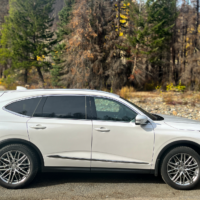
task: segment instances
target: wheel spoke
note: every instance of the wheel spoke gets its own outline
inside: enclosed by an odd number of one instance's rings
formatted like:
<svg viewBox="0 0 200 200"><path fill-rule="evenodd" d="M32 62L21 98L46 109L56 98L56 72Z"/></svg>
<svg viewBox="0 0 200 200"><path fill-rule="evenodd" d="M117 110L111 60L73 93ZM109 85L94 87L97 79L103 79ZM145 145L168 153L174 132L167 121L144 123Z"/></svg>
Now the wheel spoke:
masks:
<svg viewBox="0 0 200 200"><path fill-rule="evenodd" d="M21 171L27 175L28 175L28 172L25 171L21 168L18 169Z"/></svg>
<svg viewBox="0 0 200 200"><path fill-rule="evenodd" d="M183 163L186 165L188 161L192 158L192 156L188 156L190 157Z"/></svg>
<svg viewBox="0 0 200 200"><path fill-rule="evenodd" d="M7 154L8 162L11 163L12 161L9 156L9 151Z"/></svg>
<svg viewBox="0 0 200 200"><path fill-rule="evenodd" d="M12 177L10 182L12 183L16 172L16 169L13 173Z"/></svg>
<svg viewBox="0 0 200 200"><path fill-rule="evenodd" d="M181 160L176 156L175 156L178 162L181 162Z"/></svg>
<svg viewBox="0 0 200 200"><path fill-rule="evenodd" d="M5 165L1 166L0 167L1 168L6 167L10 165L5 164L7 163L1 162Z"/></svg>
<svg viewBox="0 0 200 200"><path fill-rule="evenodd" d="M173 172L173 174L175 170L179 170L176 168L169 170L168 173Z"/></svg>
<svg viewBox="0 0 200 200"><path fill-rule="evenodd" d="M26 173L24 174L18 170L16 170L17 173L21 175L26 177L28 175Z"/></svg>
<svg viewBox="0 0 200 200"><path fill-rule="evenodd" d="M6 162L10 163L10 161L4 158L1 158L1 162L3 163L2 159L3 160Z"/></svg>
<svg viewBox="0 0 200 200"><path fill-rule="evenodd" d="M180 172L177 172L172 179L174 182L174 180L177 176L179 173Z"/></svg>
<svg viewBox="0 0 200 200"><path fill-rule="evenodd" d="M0 169L0 171L4 171L8 169Z"/></svg>
<svg viewBox="0 0 200 200"><path fill-rule="evenodd" d="M199 166L197 165L199 164L195 163L191 165L186 165L187 169L188 168L196 166Z"/></svg>
<svg viewBox="0 0 200 200"><path fill-rule="evenodd" d="M11 178L12 174L12 170L10 170L9 174L8 183L10 183Z"/></svg>
<svg viewBox="0 0 200 200"><path fill-rule="evenodd" d="M9 152L10 157L12 160L13 162L14 160L14 156L13 158L12 152Z"/></svg>
<svg viewBox="0 0 200 200"><path fill-rule="evenodd" d="M176 169L176 167L171 165L171 163L167 165L170 166L172 168Z"/></svg>
<svg viewBox="0 0 200 200"><path fill-rule="evenodd" d="M181 161L185 160L182 158L184 157L182 153L181 152L181 157L180 161Z"/></svg>
<svg viewBox="0 0 200 200"><path fill-rule="evenodd" d="M22 164L21 160L22 160L27 157L25 155L23 156L19 159L17 160L18 164L20 161Z"/></svg>
<svg viewBox="0 0 200 200"><path fill-rule="evenodd" d="M9 169L5 171L0 177L3 178L7 177L9 174L8 172L7 174L5 173L11 170ZM4 175L5 175L5 176L4 177Z"/></svg>

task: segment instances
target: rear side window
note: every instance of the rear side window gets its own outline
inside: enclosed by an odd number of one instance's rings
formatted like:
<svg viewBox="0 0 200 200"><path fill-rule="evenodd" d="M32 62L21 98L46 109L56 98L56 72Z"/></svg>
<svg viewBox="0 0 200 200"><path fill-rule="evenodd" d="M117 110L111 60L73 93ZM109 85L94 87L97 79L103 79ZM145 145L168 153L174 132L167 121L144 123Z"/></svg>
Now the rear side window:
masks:
<svg viewBox="0 0 200 200"><path fill-rule="evenodd" d="M40 96L39 98L35 98L23 100L16 102L10 104L5 107L6 109L15 113L27 116L30 116L30 118L33 114L41 98Z"/></svg>
<svg viewBox="0 0 200 200"><path fill-rule="evenodd" d="M83 96L52 96L48 97L44 97L41 102L36 111L34 115L34 117L41 117L56 118L75 119L85 119L85 97Z"/></svg>

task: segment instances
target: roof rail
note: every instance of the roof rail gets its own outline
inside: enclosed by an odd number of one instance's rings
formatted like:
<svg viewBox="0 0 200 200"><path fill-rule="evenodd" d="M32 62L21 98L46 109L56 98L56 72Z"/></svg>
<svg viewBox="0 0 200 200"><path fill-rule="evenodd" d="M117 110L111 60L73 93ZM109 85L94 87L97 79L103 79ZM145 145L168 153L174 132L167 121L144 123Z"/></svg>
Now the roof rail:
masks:
<svg viewBox="0 0 200 200"><path fill-rule="evenodd" d="M17 90L27 90L27 88L21 86L17 86L16 89Z"/></svg>

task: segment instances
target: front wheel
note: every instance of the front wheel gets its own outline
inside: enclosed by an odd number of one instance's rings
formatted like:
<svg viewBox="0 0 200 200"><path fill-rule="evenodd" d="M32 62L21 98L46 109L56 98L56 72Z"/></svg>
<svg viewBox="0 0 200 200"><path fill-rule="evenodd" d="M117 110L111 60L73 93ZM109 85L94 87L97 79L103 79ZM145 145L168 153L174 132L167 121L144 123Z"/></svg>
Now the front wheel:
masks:
<svg viewBox="0 0 200 200"><path fill-rule="evenodd" d="M36 156L35 155L27 146L19 144L12 144L5 147L0 150L0 185L7 188L12 189L16 189L21 188L28 185L33 179L35 176L38 170L38 161Z"/></svg>
<svg viewBox="0 0 200 200"><path fill-rule="evenodd" d="M200 178L200 169L199 171L200 163L200 156L192 149L188 147L177 147L168 152L166 156L164 157L161 168L161 174L164 181L172 187L176 189L182 190L186 190L194 188L198 183Z"/></svg>

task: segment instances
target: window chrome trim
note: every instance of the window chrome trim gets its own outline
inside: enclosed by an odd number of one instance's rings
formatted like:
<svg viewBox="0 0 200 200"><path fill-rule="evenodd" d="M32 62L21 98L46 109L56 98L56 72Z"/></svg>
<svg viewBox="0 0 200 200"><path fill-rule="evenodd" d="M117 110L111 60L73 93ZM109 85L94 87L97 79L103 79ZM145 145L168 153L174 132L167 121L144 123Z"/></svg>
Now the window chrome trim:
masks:
<svg viewBox="0 0 200 200"><path fill-rule="evenodd" d="M107 162L122 163L137 164L150 164L145 162L140 162L124 161L112 160L96 159L79 158L73 157L68 157L57 155L50 155L47 157L51 158L62 159L77 160L92 161L103 162Z"/></svg>

